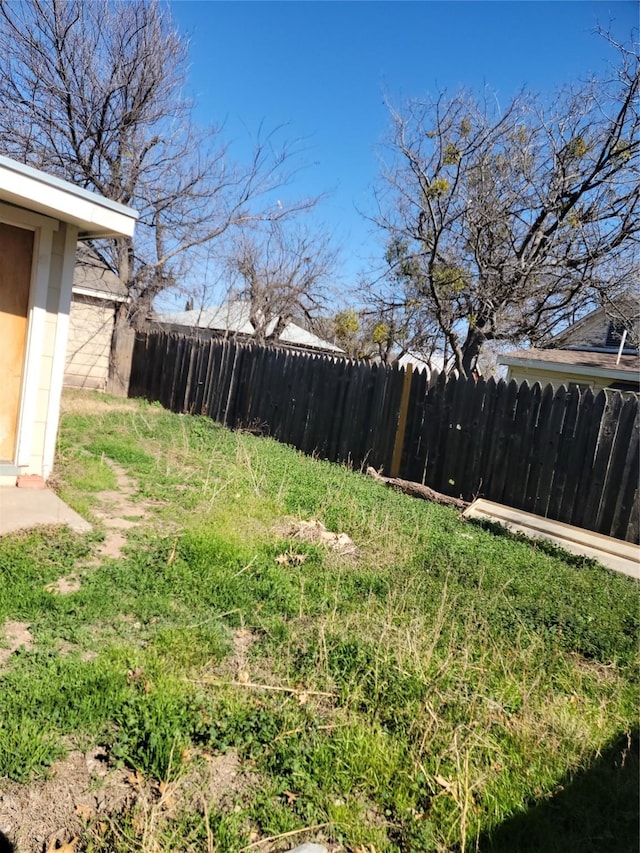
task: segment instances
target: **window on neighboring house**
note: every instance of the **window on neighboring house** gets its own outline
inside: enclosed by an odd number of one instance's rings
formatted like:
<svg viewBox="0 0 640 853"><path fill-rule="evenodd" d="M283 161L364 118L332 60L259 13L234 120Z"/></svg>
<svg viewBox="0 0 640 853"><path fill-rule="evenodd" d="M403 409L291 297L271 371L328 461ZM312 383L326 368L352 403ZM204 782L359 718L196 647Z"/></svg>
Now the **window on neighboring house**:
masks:
<svg viewBox="0 0 640 853"><path fill-rule="evenodd" d="M607 348L618 349L620 345L625 328L623 321L611 321L608 327L605 345Z"/></svg>

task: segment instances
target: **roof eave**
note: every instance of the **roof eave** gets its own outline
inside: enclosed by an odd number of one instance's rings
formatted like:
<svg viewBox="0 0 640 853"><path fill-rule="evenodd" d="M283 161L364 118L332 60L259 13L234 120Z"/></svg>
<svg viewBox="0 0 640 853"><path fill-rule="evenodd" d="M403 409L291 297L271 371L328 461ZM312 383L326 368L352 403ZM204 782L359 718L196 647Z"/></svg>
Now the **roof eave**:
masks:
<svg viewBox="0 0 640 853"><path fill-rule="evenodd" d="M554 362L510 356L504 356L499 359L499 363L504 365L546 370L552 372L581 375L600 378L627 380L634 376L639 377L638 372L634 369L619 367L606 368L593 366Z"/></svg>
<svg viewBox="0 0 640 853"><path fill-rule="evenodd" d="M128 236L133 235L138 213L132 209L27 166L0 155L0 200L68 223L78 228L78 240L97 238Z"/></svg>
<svg viewBox="0 0 640 853"><path fill-rule="evenodd" d="M73 285L72 290L74 294L86 296L105 301L122 303L131 301L128 296L108 292L86 287Z"/></svg>

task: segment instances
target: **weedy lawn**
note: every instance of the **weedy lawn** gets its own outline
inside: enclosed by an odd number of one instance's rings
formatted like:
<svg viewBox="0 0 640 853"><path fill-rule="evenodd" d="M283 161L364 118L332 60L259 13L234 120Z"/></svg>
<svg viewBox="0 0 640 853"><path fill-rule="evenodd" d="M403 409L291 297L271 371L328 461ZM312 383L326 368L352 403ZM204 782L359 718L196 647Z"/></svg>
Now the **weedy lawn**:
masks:
<svg viewBox="0 0 640 853"><path fill-rule="evenodd" d="M145 517L137 522L133 512L123 554L91 561L102 535L77 536L64 529L29 532L0 539L0 619L27 622L35 644L13 655L0 678L0 776L31 785L67 750L100 743L110 763L135 770L135 779L153 781L155 792L106 817L87 816L78 849L93 851L171 850L196 851L285 850L306 838L323 840L332 850L365 851L636 851L637 845L638 584L586 561L460 520L455 511L411 499L339 466L308 458L267 438L230 432L203 418L177 416L145 403L69 395L59 438L57 487L64 500L96 521L98 492L118 487L118 472L126 472ZM291 519L318 519L331 531L348 533L359 551L344 555L319 543L288 538L283 532ZM232 754L246 781L212 798L198 788L199 768ZM63 596L45 587L75 571L81 587ZM177 797L180 780L190 780L189 796Z"/></svg>

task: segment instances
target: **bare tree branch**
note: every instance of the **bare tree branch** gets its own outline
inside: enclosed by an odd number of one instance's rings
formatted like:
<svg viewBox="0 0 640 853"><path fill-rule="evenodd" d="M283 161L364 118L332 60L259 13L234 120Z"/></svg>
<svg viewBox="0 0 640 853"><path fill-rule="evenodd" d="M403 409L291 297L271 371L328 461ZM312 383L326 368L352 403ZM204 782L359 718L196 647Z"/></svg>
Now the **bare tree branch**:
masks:
<svg viewBox="0 0 640 853"><path fill-rule="evenodd" d="M470 376L484 341L543 342L574 314L605 295L610 298L630 288L639 277L640 197L640 141L638 52L618 46L620 61L611 79L593 80L576 89L568 89L547 103L522 92L501 112L491 98L479 100L466 93L409 103L401 110L391 109L393 131L378 193L376 221L387 237L387 275L374 285L377 304L413 312L405 334L408 341L441 335L459 373Z"/></svg>
<svg viewBox="0 0 640 853"><path fill-rule="evenodd" d="M274 220L262 227L243 230L233 242L228 258L228 267L235 283L230 294L248 302L250 307L250 320L254 328L254 339L261 344L268 339L276 340L290 321L297 318L309 324L326 308L331 294L330 287L337 260L337 252L332 247L329 237L321 230L312 231L299 224Z"/></svg>
<svg viewBox="0 0 640 853"><path fill-rule="evenodd" d="M280 220L314 206L318 199L303 199L276 206L273 192L289 185L299 167L299 144L279 143L282 128L259 134L251 160L243 166L232 161L219 129L198 130L192 122L192 103L184 94L188 44L174 29L166 6L155 0L119 4L109 0L20 0L0 6L0 150L10 157L58 175L113 200L134 207L140 214L135 241L123 238L96 248L126 286L131 299L121 320L143 322L155 297L178 281L183 274L191 251L236 227L271 219Z"/></svg>

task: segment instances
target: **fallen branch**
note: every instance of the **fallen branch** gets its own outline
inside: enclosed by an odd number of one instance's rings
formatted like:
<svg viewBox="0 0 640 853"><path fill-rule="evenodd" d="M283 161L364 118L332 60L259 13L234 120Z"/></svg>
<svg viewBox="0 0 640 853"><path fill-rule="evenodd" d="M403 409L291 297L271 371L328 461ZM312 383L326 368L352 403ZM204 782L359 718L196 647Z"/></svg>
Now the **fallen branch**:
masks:
<svg viewBox="0 0 640 853"><path fill-rule="evenodd" d="M398 490L413 497L455 507L462 510L470 505L461 499L448 496L434 490L427 486L418 483L397 478L386 477L380 474L372 467L368 467L366 470L367 475L391 488Z"/></svg>

